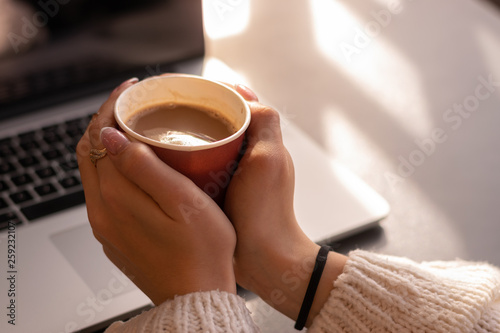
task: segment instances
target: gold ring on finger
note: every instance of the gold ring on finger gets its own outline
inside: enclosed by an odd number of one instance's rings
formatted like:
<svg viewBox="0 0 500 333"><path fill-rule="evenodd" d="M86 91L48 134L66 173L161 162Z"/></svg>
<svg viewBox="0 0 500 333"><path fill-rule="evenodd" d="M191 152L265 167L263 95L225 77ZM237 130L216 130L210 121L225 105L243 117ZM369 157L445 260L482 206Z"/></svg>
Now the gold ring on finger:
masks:
<svg viewBox="0 0 500 333"><path fill-rule="evenodd" d="M90 148L90 159L92 163L93 163L96 168L97 165L97 161L102 158L106 156L107 152L106 148L100 149L96 149L92 148L91 150Z"/></svg>

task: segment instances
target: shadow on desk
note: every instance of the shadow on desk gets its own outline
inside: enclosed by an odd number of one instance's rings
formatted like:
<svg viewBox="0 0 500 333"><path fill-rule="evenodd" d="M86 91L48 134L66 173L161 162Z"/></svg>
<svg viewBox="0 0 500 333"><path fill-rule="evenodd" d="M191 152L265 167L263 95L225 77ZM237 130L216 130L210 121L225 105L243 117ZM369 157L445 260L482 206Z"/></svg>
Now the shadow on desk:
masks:
<svg viewBox="0 0 500 333"><path fill-rule="evenodd" d="M498 9L500 9L500 0L486 0L486 1L491 3L496 6L497 6Z"/></svg>
<svg viewBox="0 0 500 333"><path fill-rule="evenodd" d="M331 246L333 251L346 255L351 251L358 249L375 250L386 244L387 240L382 227L380 226L376 226L360 233L346 238L341 240L329 243L328 245Z"/></svg>

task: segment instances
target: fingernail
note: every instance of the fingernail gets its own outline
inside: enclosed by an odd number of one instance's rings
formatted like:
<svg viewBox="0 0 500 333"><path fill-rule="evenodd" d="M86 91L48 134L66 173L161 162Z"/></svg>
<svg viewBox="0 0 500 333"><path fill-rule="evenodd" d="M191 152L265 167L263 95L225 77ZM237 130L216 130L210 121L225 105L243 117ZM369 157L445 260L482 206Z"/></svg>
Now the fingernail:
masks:
<svg viewBox="0 0 500 333"><path fill-rule="evenodd" d="M132 77L134 78L131 78L123 82L121 85L123 85L131 83L136 83L140 80L136 77Z"/></svg>
<svg viewBox="0 0 500 333"><path fill-rule="evenodd" d="M134 84L138 82L140 80L136 77L133 77L123 82L113 90L116 91L125 86L130 84Z"/></svg>
<svg viewBox="0 0 500 333"><path fill-rule="evenodd" d="M126 136L123 133L116 129L111 127L102 127L100 134L101 141L102 143L110 154L115 155L121 152L130 142Z"/></svg>
<svg viewBox="0 0 500 333"><path fill-rule="evenodd" d="M258 101L258 98L256 94L249 88L241 84L236 84L235 86L236 90L241 93L246 100L251 101Z"/></svg>

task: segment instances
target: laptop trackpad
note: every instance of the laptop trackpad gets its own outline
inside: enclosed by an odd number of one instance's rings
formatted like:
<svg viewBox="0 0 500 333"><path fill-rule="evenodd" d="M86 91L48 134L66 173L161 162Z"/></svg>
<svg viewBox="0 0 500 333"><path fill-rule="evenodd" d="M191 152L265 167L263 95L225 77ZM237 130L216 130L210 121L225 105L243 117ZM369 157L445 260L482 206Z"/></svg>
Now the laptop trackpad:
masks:
<svg viewBox="0 0 500 333"><path fill-rule="evenodd" d="M84 225L52 235L50 238L69 263L85 282L95 295L103 297L112 297L126 293L137 289L135 285L115 266L109 260L105 255L100 244L94 237L89 224Z"/></svg>

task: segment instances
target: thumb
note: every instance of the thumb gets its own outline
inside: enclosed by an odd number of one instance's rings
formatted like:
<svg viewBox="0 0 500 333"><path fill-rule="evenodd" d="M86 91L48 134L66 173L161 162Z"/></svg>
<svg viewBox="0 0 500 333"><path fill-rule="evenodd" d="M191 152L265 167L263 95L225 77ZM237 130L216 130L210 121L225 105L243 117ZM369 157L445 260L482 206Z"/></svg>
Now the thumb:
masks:
<svg viewBox="0 0 500 333"><path fill-rule="evenodd" d="M255 102L249 103L251 111L251 122L249 127L247 130L247 138L249 147L256 145L258 143L268 143L273 145L282 144L282 136L279 113L271 107Z"/></svg>

